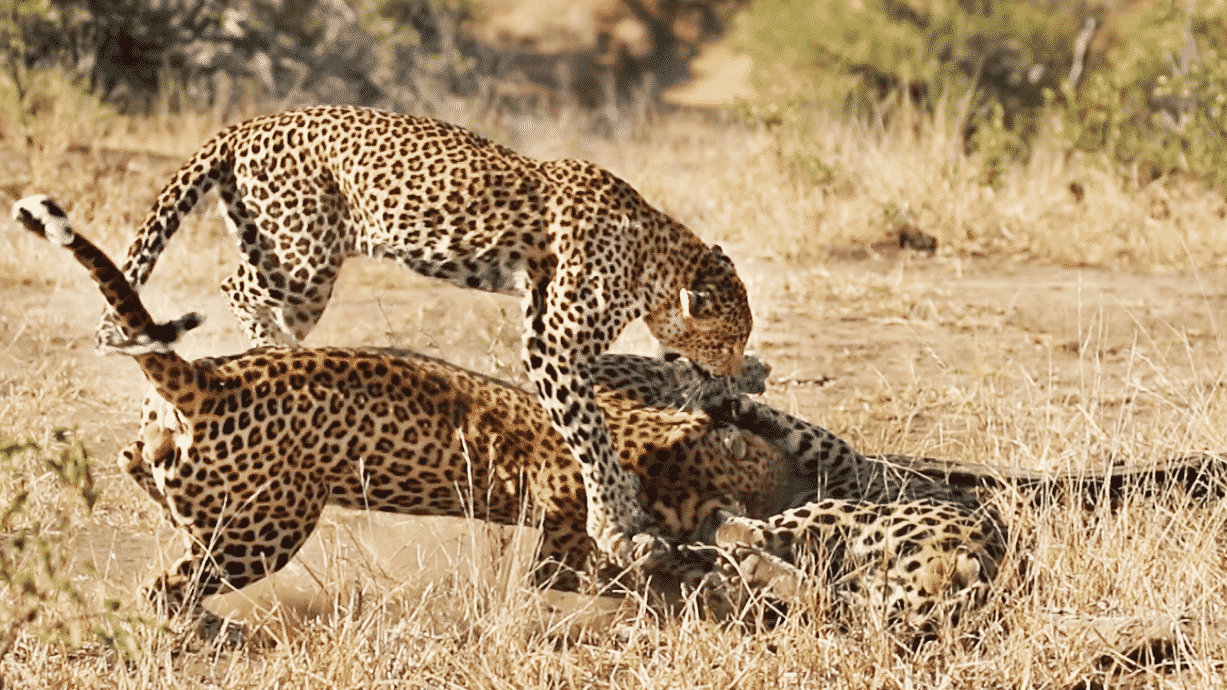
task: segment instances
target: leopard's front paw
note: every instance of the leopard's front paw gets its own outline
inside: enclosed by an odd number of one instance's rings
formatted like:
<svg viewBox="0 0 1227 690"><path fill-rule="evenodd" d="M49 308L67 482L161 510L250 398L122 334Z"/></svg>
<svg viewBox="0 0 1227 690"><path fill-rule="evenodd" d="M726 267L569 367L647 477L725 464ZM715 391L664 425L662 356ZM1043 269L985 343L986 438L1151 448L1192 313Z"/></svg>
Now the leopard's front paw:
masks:
<svg viewBox="0 0 1227 690"><path fill-rule="evenodd" d="M649 570L658 567L669 558L673 551L673 546L658 536L645 532L640 532L629 537L624 558L626 565L632 565Z"/></svg>

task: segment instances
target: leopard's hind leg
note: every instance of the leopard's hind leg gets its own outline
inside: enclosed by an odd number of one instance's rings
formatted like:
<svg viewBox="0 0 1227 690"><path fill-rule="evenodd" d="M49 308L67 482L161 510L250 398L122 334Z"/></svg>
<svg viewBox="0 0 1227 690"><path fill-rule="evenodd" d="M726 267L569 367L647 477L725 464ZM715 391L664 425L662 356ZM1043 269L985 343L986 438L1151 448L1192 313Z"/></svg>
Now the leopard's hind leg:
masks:
<svg viewBox="0 0 1227 690"><path fill-rule="evenodd" d="M315 326L324 313L345 257L352 254L352 248L346 246L349 217L339 194L303 193L298 198L269 202L275 204L294 203L292 208L259 211L254 202L224 194L220 205L228 229L238 244L241 261L234 274L223 281L221 288L250 343L254 346L297 346ZM271 232L259 230L269 225L280 226L280 231Z"/></svg>

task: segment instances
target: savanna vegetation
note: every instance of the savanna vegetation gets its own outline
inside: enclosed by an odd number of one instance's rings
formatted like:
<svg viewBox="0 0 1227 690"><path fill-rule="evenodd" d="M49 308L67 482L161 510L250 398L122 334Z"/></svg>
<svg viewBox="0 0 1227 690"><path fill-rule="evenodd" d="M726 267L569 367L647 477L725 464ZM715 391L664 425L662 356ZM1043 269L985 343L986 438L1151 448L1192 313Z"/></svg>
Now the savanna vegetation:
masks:
<svg viewBox="0 0 1227 690"><path fill-rule="evenodd" d="M757 319L751 347L775 367L765 399L823 425L862 449L1051 471L1141 463L1227 447L1223 365L1227 344L1227 203L1224 199L1227 3L1051 2L826 1L565 3L589 12L572 34L547 26L497 33L517 4L388 1L189 3L11 0L0 4L5 71L0 80L0 204L44 192L63 202L78 227L117 257L168 175L218 128L256 114L307 103L341 100L439 115L538 158L590 158L631 182L645 197L730 253L750 288ZM809 606L774 626L719 625L692 612L662 619L633 596L622 602L535 592L522 578L531 532L333 512L308 552L264 590L231 594L212 605L240 616L272 646L216 647L164 630L138 599L136 588L183 548L158 511L111 460L135 433L143 380L133 364L92 354L92 332L102 301L72 258L8 225L0 237L0 684L4 687L403 687L407 688L718 687L1223 687L1227 505L1173 491L1088 511L1078 502L1034 506L1021 494L995 497L1013 542L989 605L921 644L906 644L871 616L834 617L829 593L815 582ZM407 346L507 380L521 380L515 299L448 289L382 264L353 262L309 344ZM215 211L203 203L171 245L143 296L163 318L198 309L212 318L181 347L188 357L233 352L244 346L215 287L236 261ZM667 103L691 59L714 44L750 58L753 96L705 110ZM1069 617L1116 621L1161 641L1148 655L1115 645L1108 634L1064 626ZM651 348L642 330L626 336L623 349Z"/></svg>

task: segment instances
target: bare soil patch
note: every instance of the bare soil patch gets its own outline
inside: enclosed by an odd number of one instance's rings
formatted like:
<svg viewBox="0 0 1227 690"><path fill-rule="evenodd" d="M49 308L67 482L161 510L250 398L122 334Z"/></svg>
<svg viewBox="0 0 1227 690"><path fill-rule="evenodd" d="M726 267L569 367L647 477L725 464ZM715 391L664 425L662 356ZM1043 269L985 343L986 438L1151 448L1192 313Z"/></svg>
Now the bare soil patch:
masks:
<svg viewBox="0 0 1227 690"><path fill-rule="evenodd" d="M958 459L961 444L977 436L962 408L979 397L1036 404L1035 413L1054 405L1073 413L1092 410L1095 418L1114 408L1133 422L1161 422L1172 406L1206 399L1221 383L1224 345L1218 323L1227 300L1221 268L1184 274L1146 275L1093 268L1062 268L996 257L975 258L931 257L910 252L882 254L861 251L817 269L790 271L764 260L761 274L771 283L758 307L756 345L775 369L767 398L852 438L865 431L883 436L858 438L863 449L878 452L930 453ZM1045 464L1053 460L1037 448L1017 448L991 461ZM858 413L878 430L841 429L832 414ZM1198 440L1212 448L1221 445L1216 433Z"/></svg>

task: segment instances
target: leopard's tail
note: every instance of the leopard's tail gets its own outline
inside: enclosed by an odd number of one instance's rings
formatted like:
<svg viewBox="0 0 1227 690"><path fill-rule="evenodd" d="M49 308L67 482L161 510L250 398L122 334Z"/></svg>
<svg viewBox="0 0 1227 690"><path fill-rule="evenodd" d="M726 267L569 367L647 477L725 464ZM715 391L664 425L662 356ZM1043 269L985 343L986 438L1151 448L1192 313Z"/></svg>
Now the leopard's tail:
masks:
<svg viewBox="0 0 1227 690"><path fill-rule="evenodd" d="M124 261L122 272L128 283L138 292L147 281L168 241L179 230L182 220L213 187L229 178L233 172L229 155L229 137L232 127L216 136L182 166L163 189L140 227ZM122 318L109 306L104 312L95 334L96 350L100 353L114 352L123 343L131 338L131 333L126 333L121 323Z"/></svg>
<svg viewBox="0 0 1227 690"><path fill-rule="evenodd" d="M232 126L209 141L179 169L161 191L140 227L128 251L122 270L129 283L138 291L148 280L160 255L173 235L179 230L182 220L212 188L232 176L229 142Z"/></svg>
<svg viewBox="0 0 1227 690"><path fill-rule="evenodd" d="M181 334L203 323L205 317L195 312L169 322L159 323L153 319L128 281L107 255L90 241L74 232L64 211L45 195L36 195L18 201L12 208L13 218L33 233L68 249L90 273L129 336L125 342L114 347L110 351L135 357L148 378L168 400L174 401L183 384L196 378L192 365L174 352L171 347Z"/></svg>

